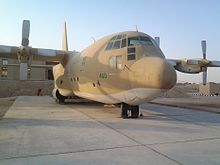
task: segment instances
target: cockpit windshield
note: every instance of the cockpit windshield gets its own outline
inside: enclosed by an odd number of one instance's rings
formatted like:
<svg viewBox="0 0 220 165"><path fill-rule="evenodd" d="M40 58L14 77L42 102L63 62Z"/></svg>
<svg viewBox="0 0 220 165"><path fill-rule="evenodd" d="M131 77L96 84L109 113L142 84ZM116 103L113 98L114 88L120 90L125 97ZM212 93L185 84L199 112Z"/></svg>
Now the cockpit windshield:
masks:
<svg viewBox="0 0 220 165"><path fill-rule="evenodd" d="M153 44L152 40L148 37L143 36L140 36L136 37L128 38L128 46L143 45L149 45L149 46L153 45Z"/></svg>
<svg viewBox="0 0 220 165"><path fill-rule="evenodd" d="M111 38L109 42L107 44L105 50L109 51L108 50L118 49L126 47L127 43L126 34L121 34L123 35L117 35Z"/></svg>

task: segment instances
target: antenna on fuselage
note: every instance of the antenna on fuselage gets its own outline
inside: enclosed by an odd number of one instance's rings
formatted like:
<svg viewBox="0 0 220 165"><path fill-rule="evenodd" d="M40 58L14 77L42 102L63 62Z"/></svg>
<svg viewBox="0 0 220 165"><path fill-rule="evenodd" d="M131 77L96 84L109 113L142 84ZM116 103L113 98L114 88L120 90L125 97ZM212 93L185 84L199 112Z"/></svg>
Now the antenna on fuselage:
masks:
<svg viewBox="0 0 220 165"><path fill-rule="evenodd" d="M138 28L137 25L135 25L136 29L137 33L138 32Z"/></svg>
<svg viewBox="0 0 220 165"><path fill-rule="evenodd" d="M93 37L91 37L94 43L96 42L95 38Z"/></svg>

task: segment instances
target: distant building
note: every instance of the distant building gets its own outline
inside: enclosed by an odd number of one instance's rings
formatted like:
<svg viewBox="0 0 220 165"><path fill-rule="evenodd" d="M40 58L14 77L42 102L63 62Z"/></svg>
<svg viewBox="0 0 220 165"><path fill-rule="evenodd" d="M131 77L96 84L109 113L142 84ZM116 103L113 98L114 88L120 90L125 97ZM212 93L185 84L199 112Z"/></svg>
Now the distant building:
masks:
<svg viewBox="0 0 220 165"><path fill-rule="evenodd" d="M200 84L199 88L199 92L200 94L209 95L220 95L220 84L217 84L213 82L210 82L205 85L201 84Z"/></svg>
<svg viewBox="0 0 220 165"><path fill-rule="evenodd" d="M0 58L0 80L19 80L19 66L6 66L9 64L19 64L17 59L10 59ZM32 68L28 70L28 79L31 80L53 80L53 77L52 68ZM54 62L47 62L37 61L33 61L32 64L39 65L55 65L58 63Z"/></svg>

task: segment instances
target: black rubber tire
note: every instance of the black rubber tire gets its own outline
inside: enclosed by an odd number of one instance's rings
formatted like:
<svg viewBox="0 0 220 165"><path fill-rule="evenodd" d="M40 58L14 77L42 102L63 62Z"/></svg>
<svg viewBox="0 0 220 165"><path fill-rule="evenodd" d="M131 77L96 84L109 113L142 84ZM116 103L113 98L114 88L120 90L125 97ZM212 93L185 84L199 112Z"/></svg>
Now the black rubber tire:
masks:
<svg viewBox="0 0 220 165"><path fill-rule="evenodd" d="M56 96L59 104L64 104L65 102L66 97L61 95L59 92L59 90L56 91Z"/></svg>
<svg viewBox="0 0 220 165"><path fill-rule="evenodd" d="M124 118L128 118L128 105L124 103L122 103L121 106L121 117Z"/></svg>
<svg viewBox="0 0 220 165"><path fill-rule="evenodd" d="M59 105L60 104L64 104L65 102L65 98L60 97L58 100Z"/></svg>
<svg viewBox="0 0 220 165"><path fill-rule="evenodd" d="M131 118L138 118L139 116L139 106L137 105L133 106L131 106Z"/></svg>

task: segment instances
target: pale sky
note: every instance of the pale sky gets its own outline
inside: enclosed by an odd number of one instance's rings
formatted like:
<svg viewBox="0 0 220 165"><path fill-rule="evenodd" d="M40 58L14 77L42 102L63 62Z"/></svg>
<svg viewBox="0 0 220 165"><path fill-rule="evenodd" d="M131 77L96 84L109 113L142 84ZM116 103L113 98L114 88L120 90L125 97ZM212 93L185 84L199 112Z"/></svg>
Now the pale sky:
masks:
<svg viewBox="0 0 220 165"><path fill-rule="evenodd" d="M106 35L117 32L134 30L137 24L138 30L148 34L153 37L158 36L161 38L161 48L167 58L175 58L177 59L202 57L201 46L201 40L207 39L207 58L214 60L220 60L220 0L110 0L48 0L0 0L0 45L11 45L16 46L20 45L21 39L21 27L23 18L31 20L30 45L33 47L37 47L57 49L61 49L61 42L63 27L63 21L67 22L69 45L70 50L76 50L80 51L93 43L92 36L97 40ZM178 82L202 82L201 74L196 75L178 74ZM208 68L208 81L220 82L220 69Z"/></svg>

